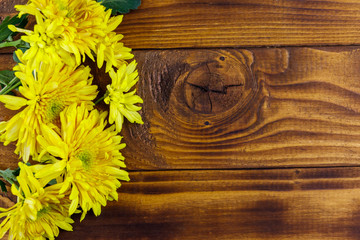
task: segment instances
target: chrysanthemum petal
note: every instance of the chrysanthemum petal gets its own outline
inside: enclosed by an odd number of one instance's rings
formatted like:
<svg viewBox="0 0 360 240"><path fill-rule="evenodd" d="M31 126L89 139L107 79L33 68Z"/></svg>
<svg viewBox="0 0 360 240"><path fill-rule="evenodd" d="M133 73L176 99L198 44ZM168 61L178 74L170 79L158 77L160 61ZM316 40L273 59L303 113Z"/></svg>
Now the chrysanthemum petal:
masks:
<svg viewBox="0 0 360 240"><path fill-rule="evenodd" d="M78 206L78 202L79 200L77 197L73 199L72 200L69 210L69 214L72 215L76 210Z"/></svg>
<svg viewBox="0 0 360 240"><path fill-rule="evenodd" d="M48 166L49 167L44 167L36 173L36 177L39 178L49 177L52 179L56 178L59 174L60 175L66 166L66 161L59 161L55 163Z"/></svg>
<svg viewBox="0 0 360 240"><path fill-rule="evenodd" d="M14 184L12 187L12 193L17 196L18 202L14 206L7 209L0 208L0 216L5 218L0 225L0 236L3 236L7 232L9 232L9 239L54 239L59 233L59 227L65 230L70 230L72 229L70 225L73 222L68 215L68 211L71 201L58 193L59 186L55 185L48 187L46 187L39 182L33 175L32 168L24 164L19 163L20 171L20 175L18 176L19 188L17 190Z"/></svg>
<svg viewBox="0 0 360 240"><path fill-rule="evenodd" d="M120 169L113 167L107 167L106 170L107 173L114 175L118 176L116 177L122 180L129 181L130 179L127 172L121 169Z"/></svg>
<svg viewBox="0 0 360 240"><path fill-rule="evenodd" d="M55 224L60 228L67 231L73 231L73 229L72 225L64 221L61 221L57 220L56 222L55 220Z"/></svg>
<svg viewBox="0 0 360 240"><path fill-rule="evenodd" d="M135 122L140 124L144 124L138 111L142 108L134 104L143 103L143 100L137 95L135 95L136 90L129 92L130 90L138 80L138 74L136 70L136 61L132 61L129 65L122 65L115 73L114 69L109 70L109 75L113 82L109 85L107 85L107 97L103 99L105 103L110 105L109 124L115 122L117 131L120 132L122 128L123 118L126 117L131 123Z"/></svg>
<svg viewBox="0 0 360 240"><path fill-rule="evenodd" d="M0 102L2 102L4 103L6 108L13 110L17 110L26 105L27 105L27 99L20 97L9 95L0 95Z"/></svg>
<svg viewBox="0 0 360 240"><path fill-rule="evenodd" d="M83 210L82 219L87 213L91 208L97 216L101 211L101 206L105 206L108 199L115 200L114 193L120 185L119 180L129 180L127 172L119 167L125 167L125 163L118 161L124 159L119 151L126 146L121 143L121 137L116 135L115 127L106 128L106 113L101 113L97 110L89 111L84 104L77 106L74 104L65 109L60 115L61 126L61 130L58 135L61 139L57 141L51 141L52 135L59 133L46 134L39 138L42 147L48 150L62 159L54 163L50 163L43 166L35 176L41 178L51 176L54 178L64 176L59 181L60 188L59 193L70 193L69 198L71 202L69 209L69 214L73 214L79 206ZM67 154L60 157L60 152ZM55 166L61 163L61 167ZM63 152L62 149L69 149ZM56 175L52 175L55 171Z"/></svg>
<svg viewBox="0 0 360 240"><path fill-rule="evenodd" d="M60 112L66 107L74 103L79 104L84 103L87 108L91 109L94 104L92 101L97 95L97 87L91 85L92 81L89 67L82 67L74 68L51 60L47 63L43 62L36 68L28 63L26 64L19 63L14 69L16 69L16 75L20 80L23 86L18 89L24 97L20 97L5 95L0 95L0 101L5 103L6 108L17 110L23 107L25 108L9 120L6 126L3 125L0 134L0 140L7 144L18 139L15 152L19 154L26 163L32 155L34 160L42 161L38 157L39 152L43 153L41 157L47 152L43 152L41 145L45 144L42 140L36 141L38 135L43 134L48 136L51 142L57 142L61 139L53 132L58 128L54 123L59 117ZM23 61L28 52L24 54L17 53ZM54 153L55 149L48 149ZM55 154L61 155L59 152Z"/></svg>
<svg viewBox="0 0 360 240"><path fill-rule="evenodd" d="M110 17L111 10L105 11L105 7L96 1L82 0L73 1L59 0L30 0L26 5L17 5L17 9L21 10L21 14L27 13L35 16L36 20L34 31L26 32L27 35L22 38L26 42L30 43L31 47L27 52L25 57L33 66L37 66L43 61L40 56L44 56L45 59L52 58L56 61L61 61L72 66L79 66L81 59L85 59L85 55L94 60L93 52L98 54L97 46L102 43L106 44L107 51L119 50L116 46L117 42L116 33L112 32L121 22L123 16ZM125 60L122 56L114 59L108 59L116 62ZM103 61L101 59L98 64L102 65ZM106 54L101 49L103 56ZM32 54L36 51L36 56Z"/></svg>

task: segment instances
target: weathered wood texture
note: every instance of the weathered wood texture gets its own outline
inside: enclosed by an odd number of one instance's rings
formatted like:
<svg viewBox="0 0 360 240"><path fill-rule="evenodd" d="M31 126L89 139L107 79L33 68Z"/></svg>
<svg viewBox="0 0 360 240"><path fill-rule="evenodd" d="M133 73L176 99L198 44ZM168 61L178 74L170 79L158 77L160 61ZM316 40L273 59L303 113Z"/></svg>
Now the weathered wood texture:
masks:
<svg viewBox="0 0 360 240"><path fill-rule="evenodd" d="M205 169L238 168L294 167L311 166L341 166L360 165L360 48L342 48L291 48L211 50L177 50L135 51L136 58L139 63L140 80L138 86L138 91L145 101L142 112L145 125L126 125L123 131L127 147L124 151L129 169ZM1 147L1 152L9 157L17 155L9 155L10 148ZM0 118L6 117L5 111Z"/></svg>
<svg viewBox="0 0 360 240"><path fill-rule="evenodd" d="M269 0L172 0L163 1L150 0L142 2L141 8L126 16L123 24L117 30L125 35L124 42L132 48L178 48L189 47L193 48L210 47L267 46L290 45L351 45L360 43L360 28L358 23L360 19L360 2L355 0L322 0L318 1L286 0L277 1Z"/></svg>
<svg viewBox="0 0 360 240"><path fill-rule="evenodd" d="M127 146L124 153L132 181L119 188L119 201L109 203L98 219L90 214L82 223L76 222L73 232L61 232L59 239L248 239L328 239L351 240L360 239L360 80L360 48L353 46L360 44L360 2L355 0L303 1L241 0L143 0L140 8L127 15L117 31L124 34L124 44L134 49L140 76L137 93L145 100L142 112L145 125L125 124L123 132ZM12 145L5 147L0 144L0 169L16 168L18 159ZM0 0L0 19L14 13L13 6L27 0ZM13 63L11 54L0 54L0 69L11 69ZM0 194L0 207L8 207L16 200L9 195ZM9 119L16 112L5 109L0 103L0 121ZM103 89L106 82L101 76L95 76ZM275 46L280 48L250 48L255 46ZM317 47L313 46L348 45L343 47Z"/></svg>
<svg viewBox="0 0 360 240"><path fill-rule="evenodd" d="M360 44L360 28L358 23L360 19L360 2L356 0L321 0L317 1L287 0L276 1L270 0L170 0L163 1L154 0L144 0L139 9L126 15L123 22L117 30L120 33L124 34L124 42L127 46L136 49L181 48L206 48L227 47L297 45L349 45ZM24 4L27 0L0 0L0 19L16 11L12 8L16 4Z"/></svg>
<svg viewBox="0 0 360 240"><path fill-rule="evenodd" d="M0 0L0 20L3 20L3 18L9 15L12 15L16 13L14 6L18 4L26 4L27 2L27 0L11 0L13 1L5 0Z"/></svg>
<svg viewBox="0 0 360 240"><path fill-rule="evenodd" d="M130 169L164 169L247 168L303 166L359 165L360 138L360 52L358 48L275 48L271 49L191 50L145 51L136 51L136 58L139 62L140 75L139 92L145 101L142 113L145 121L144 126L132 125L125 129L124 134L128 146L126 152Z"/></svg>
<svg viewBox="0 0 360 240"><path fill-rule="evenodd" d="M130 172L132 182L124 183L119 192L119 201L110 203L102 210L102 214L97 218L89 214L83 222L79 223L79 216L75 217L76 221L73 232L61 232L58 240L82 239L86 240L115 239L251 239L340 239L354 240L360 238L360 233L358 227L360 219L360 168L346 168L290 169L257 170L187 171L166 171ZM8 206L12 204L0 197L1 206Z"/></svg>
<svg viewBox="0 0 360 240"><path fill-rule="evenodd" d="M109 203L107 207L103 208L102 213L98 218L90 215L81 223L77 222L74 227L74 232L61 232L59 240L72 239L97 240L104 239L157 239L161 240L180 239L302 239L325 239L354 240L360 238L359 224L360 218L360 168L326 168L324 169L301 169L229 171L163 171L131 173L132 182L122 185L119 195L119 201Z"/></svg>

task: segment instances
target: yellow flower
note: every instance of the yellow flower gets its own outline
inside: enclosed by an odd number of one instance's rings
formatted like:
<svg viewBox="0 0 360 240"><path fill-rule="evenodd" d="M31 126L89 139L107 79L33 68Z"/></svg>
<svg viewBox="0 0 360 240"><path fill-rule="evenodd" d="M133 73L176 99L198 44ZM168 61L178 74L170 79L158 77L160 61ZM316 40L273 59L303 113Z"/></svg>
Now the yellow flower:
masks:
<svg viewBox="0 0 360 240"><path fill-rule="evenodd" d="M97 46L97 62L98 68L102 67L105 60L106 64L105 72L108 72L113 67L119 68L122 64L127 64L126 60L132 59L134 55L130 53L131 49L124 46L124 44L120 41L123 37L123 35L114 33L113 31L121 23L122 19L122 15L110 18L110 14L108 14L106 22L108 22L108 26L106 34L102 41L99 42Z"/></svg>
<svg viewBox="0 0 360 240"><path fill-rule="evenodd" d="M24 60L29 61L32 66L35 66L41 62L51 58L56 61L62 61L72 66L81 64L81 57L85 58L86 55L94 60L92 51L96 53L96 46L105 36L108 28L113 26L109 26L107 15L111 15L111 10L105 11L105 7L96 1L92 0L29 0L28 5L15 5L16 9L20 11L20 15L26 13L36 16L36 24L33 31L21 29L12 26L8 27L13 31L17 31L25 33L22 39L30 44L31 48L24 53Z"/></svg>
<svg viewBox="0 0 360 240"><path fill-rule="evenodd" d="M81 66L76 69L60 63L42 63L38 69L33 69L28 65L20 64L13 69L18 70L15 74L21 80L22 86L19 90L23 97L4 95L0 95L0 101L5 103L5 107L14 110L24 108L7 122L0 122L0 139L6 145L13 141L17 141L15 152L21 156L24 162L28 161L30 156L36 157L41 150L36 140L37 135L40 133L40 126L45 124L52 128L56 127L54 124L62 110L73 103L78 103L85 102L88 109L92 109L93 105L92 100L97 96L97 86L91 85L92 79L90 72L90 68ZM21 50L18 53L19 58L22 59Z"/></svg>
<svg viewBox="0 0 360 240"><path fill-rule="evenodd" d="M91 208L97 217L101 212L101 205L105 206L108 200L118 200L117 189L121 185L119 180L129 181L128 173L120 168L125 168L124 159L120 151L126 145L121 143L121 138L114 129L114 125L105 129L107 112L101 113L97 110L88 111L84 105L78 106L72 105L60 113L61 125L61 134L59 135L49 127L45 125L41 126L42 132L42 136L38 136L38 141L44 149L40 155L39 158L46 154L50 154L53 156L52 163L44 165L38 165L36 176L46 181L56 178L63 177L63 186L59 192L62 193L71 189L70 198L72 201L69 211L70 215L76 210L79 204L83 211L81 221Z"/></svg>
<svg viewBox="0 0 360 240"><path fill-rule="evenodd" d="M72 226L73 220L69 217L68 210L70 206L70 200L65 198L65 194L59 194L60 185L56 184L45 188L46 183L37 180L28 166L20 162L19 165L20 169L20 174L17 178L19 185L19 190L13 184L11 188L12 193L18 197L18 200L16 204L8 209L0 208L0 218L6 217L5 218L0 225L0 239L9 231L9 239L16 240L28 240L39 239L37 240L54 239L59 233L59 228L69 231L72 231Z"/></svg>
<svg viewBox="0 0 360 240"><path fill-rule="evenodd" d="M140 115L137 111L141 110L141 107L134 105L138 103L143 103L143 101L137 94L135 96L136 90L129 92L132 87L137 83L138 79L138 73L136 69L136 64L135 60L128 65L129 66L123 65L115 72L112 68L109 73L112 80L111 85L107 85L107 92L104 101L106 104L110 104L110 109L109 120L110 124L115 122L117 131L120 132L122 128L122 126L124 119L124 115L131 123L135 122L143 125L143 122Z"/></svg>

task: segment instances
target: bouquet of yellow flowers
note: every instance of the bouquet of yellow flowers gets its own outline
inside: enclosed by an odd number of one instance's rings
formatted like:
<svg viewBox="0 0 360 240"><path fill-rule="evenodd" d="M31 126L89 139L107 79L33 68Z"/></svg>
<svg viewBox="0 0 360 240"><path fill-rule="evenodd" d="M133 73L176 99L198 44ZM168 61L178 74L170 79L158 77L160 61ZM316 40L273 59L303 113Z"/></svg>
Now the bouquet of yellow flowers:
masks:
<svg viewBox="0 0 360 240"><path fill-rule="evenodd" d="M124 158L120 152L125 146L120 135L125 116L131 123L143 123L139 111L142 100L136 93L134 86L138 80L135 60L130 61L133 57L130 48L125 47L121 41L123 36L114 31L122 21L122 15L116 15L137 8L140 4L140 0L109 1L105 0L29 0L28 4L14 6L20 13L12 18L6 18L0 27L0 47L12 46L18 48L13 54L17 64L12 71L0 71L0 102L4 103L6 108L19 111L8 121L0 122L0 140L5 145L16 141L15 153L19 155L19 169L15 171L0 171L0 175L11 183L11 193L17 196L17 204L7 209L0 208L0 217L4 219L0 225L0 239L9 231L9 239L54 239L59 233L59 228L72 232L72 213L82 213L81 221L91 209L97 217L101 212L101 206L105 206L108 201L117 200L118 196L117 190L121 185L120 180L129 181L128 174L125 170ZM112 80L103 96L98 96L98 87L92 83L94 78L86 61L92 61L94 66L105 72ZM102 100L109 105L109 112L97 110L94 106ZM29 16L34 16L35 24L31 30L25 28ZM15 41L11 38L17 33L23 33L20 39ZM29 165L30 159L37 164ZM0 186L5 190L3 181Z"/></svg>

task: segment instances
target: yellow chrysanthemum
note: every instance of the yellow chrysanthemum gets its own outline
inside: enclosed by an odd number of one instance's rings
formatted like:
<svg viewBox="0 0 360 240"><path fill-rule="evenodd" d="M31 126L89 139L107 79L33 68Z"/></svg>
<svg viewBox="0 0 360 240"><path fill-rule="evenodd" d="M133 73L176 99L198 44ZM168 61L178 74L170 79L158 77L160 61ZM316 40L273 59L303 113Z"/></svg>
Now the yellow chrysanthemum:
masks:
<svg viewBox="0 0 360 240"><path fill-rule="evenodd" d="M102 67L105 60L106 64L105 72L108 72L113 67L119 68L122 64L127 64L126 60L132 59L134 55L130 53L131 49L124 46L123 42L120 42L123 37L123 35L113 32L117 26L121 23L122 19L122 15L115 17L110 18L110 15L107 15L108 28L104 39L98 43L97 47L97 62L98 68Z"/></svg>
<svg viewBox="0 0 360 240"><path fill-rule="evenodd" d="M137 95L135 95L136 89L130 92L129 92L132 87L137 83L138 79L138 73L136 69L136 62L135 60L128 65L123 65L115 72L112 68L109 73L112 80L111 84L107 86L107 92L104 101L106 104L110 104L110 108L109 121L111 125L114 121L116 125L116 129L119 133L121 131L124 119L124 115L131 123L135 122L141 124L143 124L140 114L136 111L140 111L141 107L134 104L143 103L143 100Z"/></svg>
<svg viewBox="0 0 360 240"><path fill-rule="evenodd" d="M59 194L60 185L56 184L51 186L45 187L45 183L36 179L29 167L19 162L20 174L17 178L19 185L19 190L13 184L11 188L12 193L18 197L18 202L13 206L7 209L0 208L0 218L6 217L5 218L0 225L0 239L9 231L9 239L14 240L37 240L54 239L59 233L59 228L69 231L72 231L72 225L73 221L69 216L70 199L65 198L65 194Z"/></svg>
<svg viewBox="0 0 360 240"><path fill-rule="evenodd" d="M61 124L61 132L60 136L53 130L44 124L42 127L42 136L38 136L38 140L44 149L40 156L50 153L54 157L52 163L44 165L38 165L37 170L36 177L48 180L56 178L63 177L63 186L59 193L62 193L71 189L70 198L72 202L69 210L71 215L76 210L79 204L83 211L81 221L91 208L97 217L101 212L101 205L105 206L108 200L118 200L117 189L121 185L119 180L129 181L128 173L120 168L125 168L124 158L119 150L125 147L125 144L121 144L122 137L118 136L113 126L105 129L107 112L101 113L97 110L88 111L84 105L79 106L71 105L60 114Z"/></svg>
<svg viewBox="0 0 360 240"><path fill-rule="evenodd" d="M40 132L40 126L45 124L52 128L55 128L54 122L58 117L62 110L73 103L80 103L85 102L87 108L92 110L93 104L92 100L97 96L97 86L91 85L92 81L92 77L90 74L90 68L81 66L76 69L60 63L52 63L48 64L42 63L39 69L33 69L28 65L19 64L16 68L16 76L21 80L22 86L19 90L23 97L4 95L0 95L0 101L5 103L5 107L14 110L24 108L7 122L0 122L0 139L6 145L13 141L17 141L15 152L23 158L24 162L28 161L30 156L36 157L37 153L41 150L35 139ZM20 59L22 59L20 52L17 52Z"/></svg>
<svg viewBox="0 0 360 240"><path fill-rule="evenodd" d="M123 37L123 35L114 33L115 32L111 32L105 37L103 42L99 43L97 47L97 64L100 69L103 65L104 61L106 62L106 67L104 71L109 72L112 67L120 68L119 67L124 64L127 64L126 60L132 59L134 55L130 53L131 49L124 46L124 44L120 41Z"/></svg>
<svg viewBox="0 0 360 240"><path fill-rule="evenodd" d="M96 53L96 47L105 37L109 28L114 29L117 27L112 25L121 22L121 17L110 18L111 10L105 11L105 7L96 1L92 0L31 0L25 5L15 5L16 9L20 11L20 15L26 13L36 16L36 24L33 31L21 29L12 26L8 27L13 31L17 31L25 33L22 39L30 44L31 48L27 50L24 56L25 60L30 61L33 66L35 66L42 61L51 58L56 61L62 61L72 66L81 64L81 57L85 58L86 55L94 60L92 51Z"/></svg>

